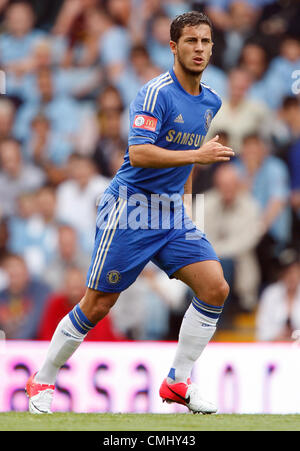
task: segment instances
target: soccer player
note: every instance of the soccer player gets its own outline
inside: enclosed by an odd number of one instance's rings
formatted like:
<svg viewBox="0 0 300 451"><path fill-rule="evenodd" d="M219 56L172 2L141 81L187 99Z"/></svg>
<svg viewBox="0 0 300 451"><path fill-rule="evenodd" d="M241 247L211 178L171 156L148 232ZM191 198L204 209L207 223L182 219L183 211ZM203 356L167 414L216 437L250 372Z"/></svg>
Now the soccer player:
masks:
<svg viewBox="0 0 300 451"><path fill-rule="evenodd" d="M201 82L201 76L211 57L213 44L211 23L208 17L198 12L188 12L173 19L170 30L170 48L174 56L174 65L172 69L152 80L142 87L130 108L130 127L128 145L123 164L112 181L99 205L94 250L87 278L87 290L79 304L59 323L51 341L45 360L38 372L29 379L26 388L29 399L29 410L33 413L50 413L55 381L60 368L70 358L89 332L110 310L117 300L120 293L133 283L146 264L151 260L167 273L169 277L181 280L193 290L194 296L182 322L176 353L168 374L160 388L160 395L163 401L181 403L195 413L214 413L218 409L202 397L198 387L190 381L190 375L194 364L213 335L229 290L218 258L211 245L190 219L182 201L183 194L191 192L193 164L208 164L227 161L234 155L232 149L221 145L217 136L202 145L211 121L221 106L221 100L215 92ZM160 216L160 211L168 211L167 203L171 196L173 202L169 209L169 227L164 226L165 215ZM159 206L155 201L153 194L159 197Z"/></svg>

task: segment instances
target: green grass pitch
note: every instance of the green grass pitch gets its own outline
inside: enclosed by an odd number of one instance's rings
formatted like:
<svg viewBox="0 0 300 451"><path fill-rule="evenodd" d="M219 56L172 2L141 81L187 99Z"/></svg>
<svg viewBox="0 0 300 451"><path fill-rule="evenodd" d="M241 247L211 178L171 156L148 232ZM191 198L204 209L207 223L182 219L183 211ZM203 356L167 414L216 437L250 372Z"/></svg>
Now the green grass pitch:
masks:
<svg viewBox="0 0 300 451"><path fill-rule="evenodd" d="M300 431L300 415L238 415L232 414L203 416L205 415L179 414L100 414L56 413L48 415L32 415L28 413L14 412L0 413L0 431Z"/></svg>

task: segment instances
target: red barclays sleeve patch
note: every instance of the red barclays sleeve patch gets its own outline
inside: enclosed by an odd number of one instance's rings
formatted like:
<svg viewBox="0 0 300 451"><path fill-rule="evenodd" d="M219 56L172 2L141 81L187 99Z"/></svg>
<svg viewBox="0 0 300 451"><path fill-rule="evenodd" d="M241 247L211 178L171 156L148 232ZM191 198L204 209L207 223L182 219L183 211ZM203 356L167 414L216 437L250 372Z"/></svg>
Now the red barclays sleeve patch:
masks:
<svg viewBox="0 0 300 451"><path fill-rule="evenodd" d="M133 127L135 128L139 128L151 131L155 132L157 124L157 119L153 117L144 115L136 115L133 122Z"/></svg>

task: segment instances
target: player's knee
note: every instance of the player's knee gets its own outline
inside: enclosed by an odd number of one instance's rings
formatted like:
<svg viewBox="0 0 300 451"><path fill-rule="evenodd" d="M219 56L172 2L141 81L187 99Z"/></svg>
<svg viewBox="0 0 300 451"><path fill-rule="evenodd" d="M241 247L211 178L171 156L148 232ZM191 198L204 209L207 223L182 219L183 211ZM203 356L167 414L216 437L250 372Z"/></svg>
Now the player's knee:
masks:
<svg viewBox="0 0 300 451"><path fill-rule="evenodd" d="M81 306L84 308L86 315L91 322L95 324L105 317L113 306L117 300L119 295L115 293L104 293L95 291L91 292L89 291L86 295L81 302Z"/></svg>
<svg viewBox="0 0 300 451"><path fill-rule="evenodd" d="M221 295L223 300L223 304L225 302L229 294L230 290L230 289L229 285L225 279L224 279L222 284Z"/></svg>
<svg viewBox="0 0 300 451"><path fill-rule="evenodd" d="M105 317L109 312L113 305L115 304L116 300L113 295L103 296L99 295L96 299L93 308L93 315L98 318L99 318L98 321Z"/></svg>
<svg viewBox="0 0 300 451"><path fill-rule="evenodd" d="M219 306L223 305L227 298L229 294L230 289L228 284L224 278L223 280L216 284L211 289L209 293L209 298L206 302L213 305L217 305Z"/></svg>
<svg viewBox="0 0 300 451"><path fill-rule="evenodd" d="M219 305L223 305L227 298L229 294L230 289L228 284L224 278L222 281L222 282L219 283L216 288L217 288L216 293L216 299L219 304Z"/></svg>

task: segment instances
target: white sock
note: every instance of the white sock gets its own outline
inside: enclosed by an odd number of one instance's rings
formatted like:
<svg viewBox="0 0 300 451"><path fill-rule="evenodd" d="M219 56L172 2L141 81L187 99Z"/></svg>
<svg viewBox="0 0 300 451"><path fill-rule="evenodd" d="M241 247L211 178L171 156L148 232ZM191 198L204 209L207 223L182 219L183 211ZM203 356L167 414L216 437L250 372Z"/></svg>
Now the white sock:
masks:
<svg viewBox="0 0 300 451"><path fill-rule="evenodd" d="M35 382L53 385L56 381L57 375L60 369L76 350L87 335L80 332L75 328L68 314L61 320L56 329L53 336L44 362L42 366L35 377Z"/></svg>
<svg viewBox="0 0 300 451"><path fill-rule="evenodd" d="M190 377L193 366L202 353L204 349L211 339L215 332L218 319L208 316L194 307L194 298L192 303L187 310L185 314L180 328L178 345L172 367L168 375L167 380L169 384L173 383L184 382ZM221 312L222 308L220 306L219 311Z"/></svg>

